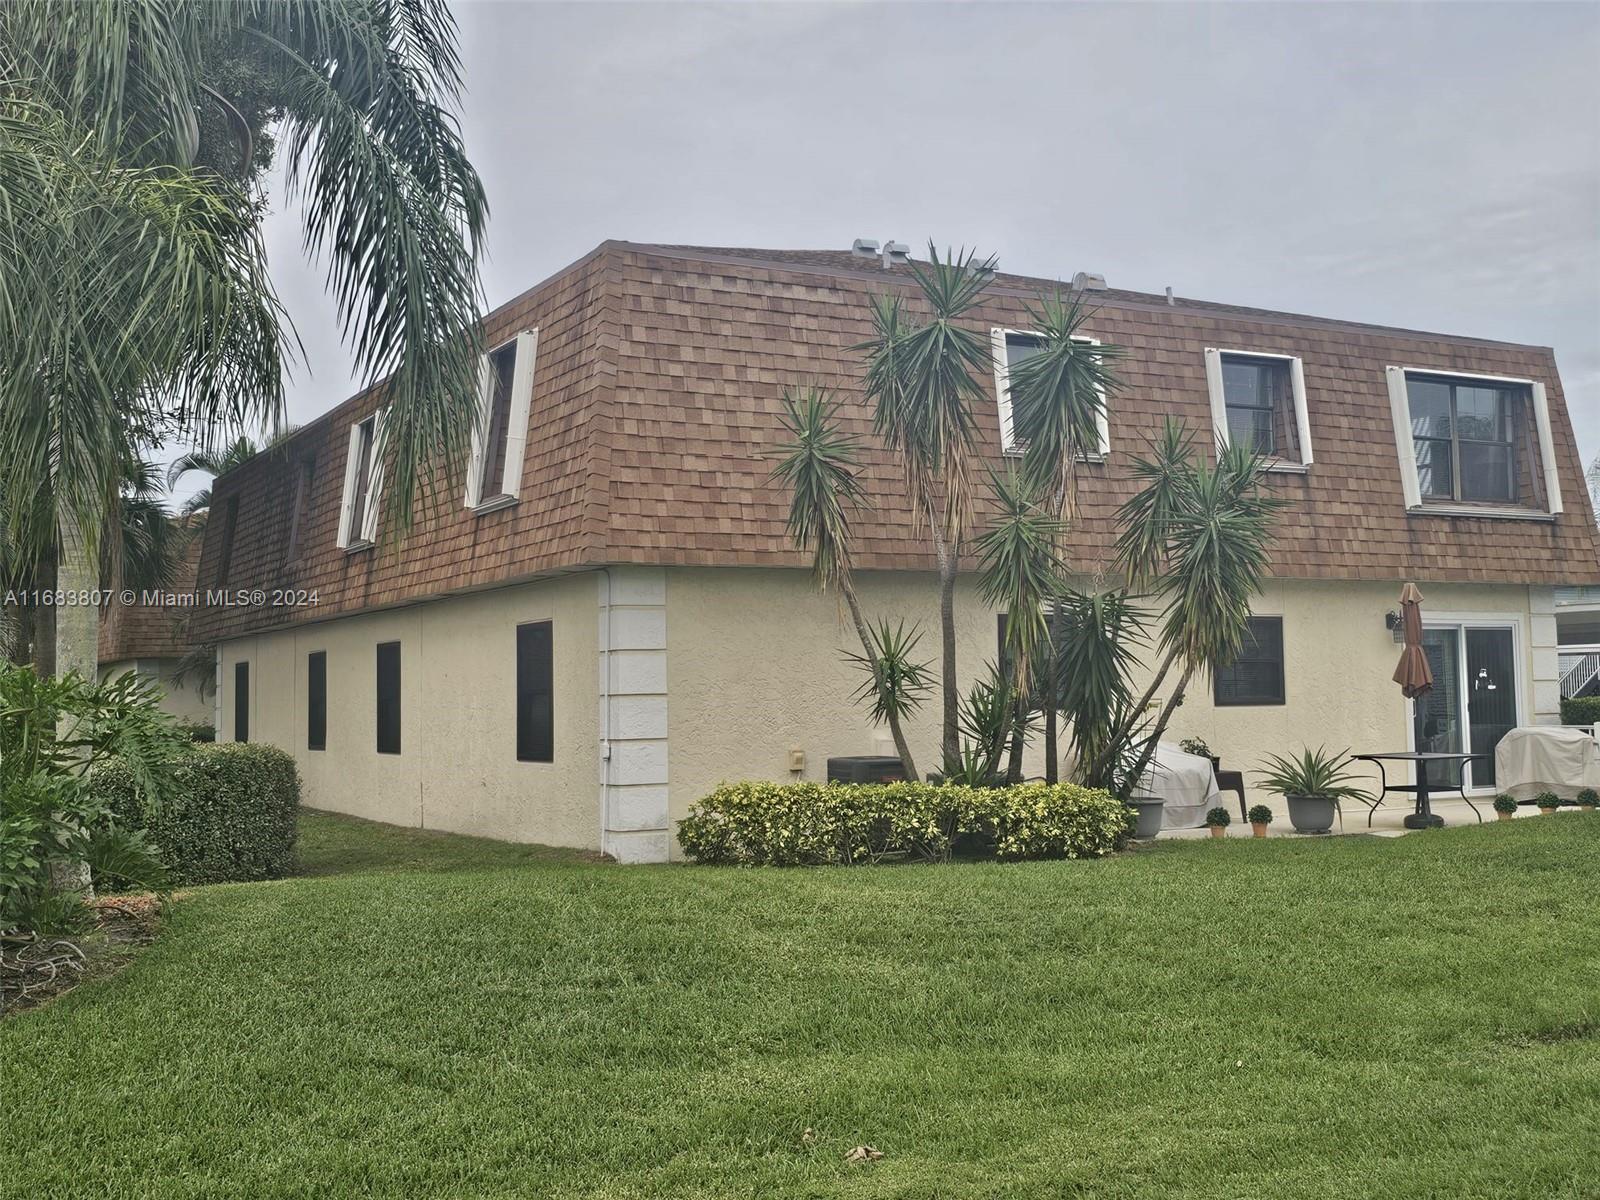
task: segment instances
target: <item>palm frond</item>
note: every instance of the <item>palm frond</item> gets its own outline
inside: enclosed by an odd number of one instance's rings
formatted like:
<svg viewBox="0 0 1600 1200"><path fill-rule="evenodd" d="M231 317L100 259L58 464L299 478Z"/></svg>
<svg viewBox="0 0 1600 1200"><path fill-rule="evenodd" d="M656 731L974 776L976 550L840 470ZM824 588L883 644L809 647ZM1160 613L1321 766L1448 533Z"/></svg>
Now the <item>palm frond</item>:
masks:
<svg viewBox="0 0 1600 1200"><path fill-rule="evenodd" d="M1049 628L1045 613L1046 604L1058 590L1066 571L1058 551L1063 525L1059 519L1041 507L1037 485L1022 472L1011 469L1002 474L989 473L995 516L976 542L979 564L979 584L981 597L1006 613L1006 659L1012 666L1015 687L1027 690L1031 665L1040 646L1049 642Z"/></svg>
<svg viewBox="0 0 1600 1200"><path fill-rule="evenodd" d="M854 696L855 702L868 704L871 721L876 725L907 718L919 710L932 686L932 663L915 657L923 633L916 625L908 627L904 621L891 625L886 618L866 628L870 654L845 653L846 658L867 676Z"/></svg>
<svg viewBox="0 0 1600 1200"><path fill-rule="evenodd" d="M864 493L855 473L859 464L860 442L835 427L838 405L824 390L810 388L785 392L780 419L792 439L780 450L772 475L783 482L791 493L787 529L797 547L812 550L814 581L824 590L847 576L851 568L850 510L864 502Z"/></svg>

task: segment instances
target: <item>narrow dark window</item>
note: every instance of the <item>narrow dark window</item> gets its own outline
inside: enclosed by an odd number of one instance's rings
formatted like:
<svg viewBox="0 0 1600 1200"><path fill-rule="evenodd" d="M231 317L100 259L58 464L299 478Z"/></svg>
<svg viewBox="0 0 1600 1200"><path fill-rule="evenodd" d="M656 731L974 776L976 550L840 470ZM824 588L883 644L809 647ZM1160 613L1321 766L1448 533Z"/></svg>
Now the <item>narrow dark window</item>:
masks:
<svg viewBox="0 0 1600 1200"><path fill-rule="evenodd" d="M546 621L518 626L516 633L517 677L516 683L517 757L519 761L553 762L553 677L552 622Z"/></svg>
<svg viewBox="0 0 1600 1200"><path fill-rule="evenodd" d="M234 742L248 742L250 709L249 696L250 670L248 662L237 662L235 666L234 677Z"/></svg>
<svg viewBox="0 0 1600 1200"><path fill-rule="evenodd" d="M480 494L481 501L493 500L505 493L505 472L512 402L512 390L518 343L514 340L489 356L491 388L484 445L483 478Z"/></svg>
<svg viewBox="0 0 1600 1200"><path fill-rule="evenodd" d="M1251 617L1241 648L1233 662L1216 670L1214 678L1214 701L1217 706L1280 705L1285 703L1283 624L1281 617Z"/></svg>
<svg viewBox="0 0 1600 1200"><path fill-rule="evenodd" d="M307 749L314 751L324 751L326 746L327 703L326 651L310 652L307 661Z"/></svg>
<svg viewBox="0 0 1600 1200"><path fill-rule="evenodd" d="M347 536L349 543L354 544L364 540L371 478L372 451L376 430L376 415L361 422L357 428L356 445L357 465L350 511L350 522Z"/></svg>
<svg viewBox="0 0 1600 1200"><path fill-rule="evenodd" d="M376 747L379 754L399 754L401 750L401 643L397 641L378 644L376 652Z"/></svg>
<svg viewBox="0 0 1600 1200"><path fill-rule="evenodd" d="M231 565L231 560L238 516L239 500L236 495L227 500L224 509L219 558L215 577L216 585L221 586L226 584Z"/></svg>
<svg viewBox="0 0 1600 1200"><path fill-rule="evenodd" d="M298 565L300 544L307 521L315 466L315 457L306 457L300 461L294 489L288 534L285 551L285 569L292 572Z"/></svg>

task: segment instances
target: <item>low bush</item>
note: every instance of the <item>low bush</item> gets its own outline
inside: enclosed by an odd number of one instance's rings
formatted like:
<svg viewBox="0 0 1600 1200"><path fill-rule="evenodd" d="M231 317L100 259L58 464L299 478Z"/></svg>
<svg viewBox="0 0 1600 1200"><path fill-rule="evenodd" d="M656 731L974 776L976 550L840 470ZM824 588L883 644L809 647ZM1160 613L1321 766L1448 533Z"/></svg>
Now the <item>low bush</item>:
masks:
<svg viewBox="0 0 1600 1200"><path fill-rule="evenodd" d="M200 743L212 743L216 741L214 726L208 723L180 722L178 726L179 732L193 742Z"/></svg>
<svg viewBox="0 0 1600 1200"><path fill-rule="evenodd" d="M1496 811L1502 813L1515 813L1518 808L1518 800L1506 793L1501 793L1494 798L1493 806Z"/></svg>
<svg viewBox="0 0 1600 1200"><path fill-rule="evenodd" d="M1264 804L1257 804L1249 809L1247 816L1250 823L1264 825L1272 823L1274 816L1272 809Z"/></svg>
<svg viewBox="0 0 1600 1200"><path fill-rule="evenodd" d="M1205 816L1205 825L1209 827L1228 827L1231 823L1231 814L1226 807L1217 806L1208 810Z"/></svg>
<svg viewBox="0 0 1600 1200"><path fill-rule="evenodd" d="M159 849L176 882L186 885L279 878L293 871L300 780L292 756L277 747L254 743L195 744L180 760L174 792L159 804L140 801L131 773L121 761L111 760L95 770L91 785L107 807L125 823L146 832Z"/></svg>
<svg viewBox="0 0 1600 1200"><path fill-rule="evenodd" d="M1600 696L1567 697L1561 700L1561 717L1564 724L1573 725L1583 725L1600 724Z"/></svg>
<svg viewBox="0 0 1600 1200"><path fill-rule="evenodd" d="M1600 803L1600 793L1592 788L1586 787L1578 791L1575 802L1580 806L1593 807Z"/></svg>
<svg viewBox="0 0 1600 1200"><path fill-rule="evenodd" d="M1561 806L1563 802L1555 792L1546 791L1540 793L1533 798L1536 806L1542 809L1555 809Z"/></svg>
<svg viewBox="0 0 1600 1200"><path fill-rule="evenodd" d="M688 856L699 863L750 865L857 865L899 857L941 862L954 856L1023 859L1101 857L1126 846L1131 832L1131 811L1107 791L1068 784L1025 784L996 789L908 782L884 784L804 783L782 784L758 781L724 784L694 806L678 824L678 838Z"/></svg>

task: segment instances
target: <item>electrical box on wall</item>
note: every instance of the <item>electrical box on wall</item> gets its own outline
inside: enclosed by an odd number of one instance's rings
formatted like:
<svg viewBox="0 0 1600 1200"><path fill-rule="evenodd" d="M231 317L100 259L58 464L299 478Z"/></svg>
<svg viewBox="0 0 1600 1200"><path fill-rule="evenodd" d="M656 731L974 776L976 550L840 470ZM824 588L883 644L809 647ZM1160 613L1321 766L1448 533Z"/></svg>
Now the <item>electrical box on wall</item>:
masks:
<svg viewBox="0 0 1600 1200"><path fill-rule="evenodd" d="M806 756L804 750L799 747L791 747L789 751L789 771L794 772L804 772L806 765Z"/></svg>

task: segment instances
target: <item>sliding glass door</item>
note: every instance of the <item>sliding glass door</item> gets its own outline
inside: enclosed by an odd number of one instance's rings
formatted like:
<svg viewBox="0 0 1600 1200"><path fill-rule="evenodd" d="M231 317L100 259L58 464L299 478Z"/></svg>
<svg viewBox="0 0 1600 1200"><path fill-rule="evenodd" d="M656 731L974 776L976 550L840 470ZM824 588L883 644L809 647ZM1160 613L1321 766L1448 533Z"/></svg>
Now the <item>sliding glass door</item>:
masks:
<svg viewBox="0 0 1600 1200"><path fill-rule="evenodd" d="M1518 723L1518 677L1515 628L1509 625L1463 624L1430 626L1424 629L1423 649L1433 671L1434 689L1414 703L1414 745L1418 751L1469 751L1492 755L1487 759L1473 760L1468 770L1468 785L1481 788L1492 787L1495 781L1492 753L1502 736ZM1434 767L1429 780L1437 787L1452 788L1458 785L1459 771Z"/></svg>

